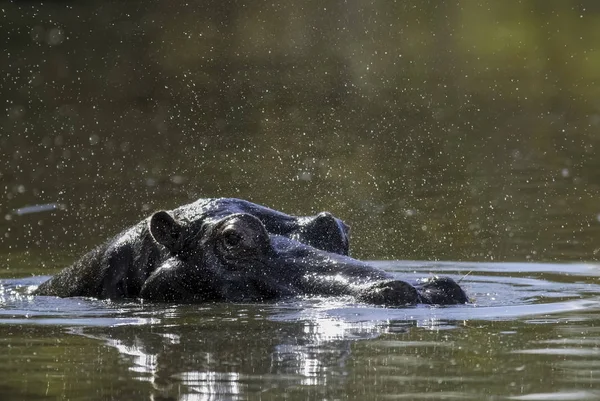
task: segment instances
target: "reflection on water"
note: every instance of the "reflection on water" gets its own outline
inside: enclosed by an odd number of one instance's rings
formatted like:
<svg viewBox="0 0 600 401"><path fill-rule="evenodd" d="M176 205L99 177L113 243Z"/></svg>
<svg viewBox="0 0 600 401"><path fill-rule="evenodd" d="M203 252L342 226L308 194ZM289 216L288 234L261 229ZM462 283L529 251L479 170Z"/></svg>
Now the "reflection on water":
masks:
<svg viewBox="0 0 600 401"><path fill-rule="evenodd" d="M223 373L211 372L207 373L197 372L188 372L181 375L179 379L191 389L192 393L184 395L180 400L193 401L202 401L214 399L234 400L246 398L242 396L243 390L246 386L240 383L240 375L236 373Z"/></svg>
<svg viewBox="0 0 600 401"><path fill-rule="evenodd" d="M521 261L596 261L600 256L600 105L599 7L594 0L531 1L509 0L327 2L313 0L268 2L155 0L118 2L57 0L42 2L5 2L0 9L0 46L6 61L0 65L0 186L3 190L0 217L0 327L0 397L3 401L41 399L263 400L350 399L474 399L561 400L598 398L599 265L525 264ZM411 280L440 272L461 280L473 302L470 306L387 309L354 304L344 299L301 299L273 305L164 306L30 296L30 289L98 243L163 207L168 209L207 196L237 196L297 215L329 210L352 224L352 256L364 259L512 261L516 264L381 262L381 266Z"/></svg>
<svg viewBox="0 0 600 401"><path fill-rule="evenodd" d="M28 292L46 278L40 277L2 281L0 339L4 334L15 351L3 356L6 366L18 367L14 372L0 366L0 388L7 386L7 394L21 394L23 400L37 393L31 390L19 393L15 372L26 362L15 355L35 356L33 372L44 371L48 358L57 372L66 372L74 360L95 354L94 364L83 363L79 370L56 376L31 376L51 393L74 399L85 399L84 393L103 388L104 394L119 397L144 394L154 399L185 400L313 398L377 399L390 397L404 399L493 399L509 397L517 399L567 399L577 396L593 400L600 375L597 359L600 337L595 326L600 320L600 285L588 274L600 270L598 265L437 263L427 262L373 262L401 277L415 279L437 271L458 279L468 271L462 282L474 300L473 304L447 307L424 306L392 309L356 304L346 298L300 298L276 304L149 305L135 302L119 303L89 299L64 299L28 296ZM114 381L137 384L135 392L128 386L108 389L103 386ZM120 368L114 371L99 368L116 357ZM56 379L87 384L79 386L56 387ZM81 381L86 375L93 375L94 381ZM43 340L54 336L58 341ZM33 339L40 345L29 345Z"/></svg>

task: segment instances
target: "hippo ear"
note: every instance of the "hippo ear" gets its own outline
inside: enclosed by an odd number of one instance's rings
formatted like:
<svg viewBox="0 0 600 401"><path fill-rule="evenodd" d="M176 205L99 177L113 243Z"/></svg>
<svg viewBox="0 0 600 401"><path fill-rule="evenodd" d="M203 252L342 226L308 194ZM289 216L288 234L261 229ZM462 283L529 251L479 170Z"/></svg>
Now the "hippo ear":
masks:
<svg viewBox="0 0 600 401"><path fill-rule="evenodd" d="M170 214L165 211L159 211L152 215L149 225L150 227L150 231L154 239L159 243L163 245L174 253L177 249L182 230L181 226Z"/></svg>

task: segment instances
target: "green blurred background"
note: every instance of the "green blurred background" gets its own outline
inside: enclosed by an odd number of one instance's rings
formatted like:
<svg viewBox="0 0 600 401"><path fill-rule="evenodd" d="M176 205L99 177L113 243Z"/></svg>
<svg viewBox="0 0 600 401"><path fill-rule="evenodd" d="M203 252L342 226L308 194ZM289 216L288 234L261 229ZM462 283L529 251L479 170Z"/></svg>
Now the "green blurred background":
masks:
<svg viewBox="0 0 600 401"><path fill-rule="evenodd" d="M159 208L173 208L200 197L237 196L294 214L312 214L326 209L352 224L352 255L365 259L596 261L600 247L600 83L600 2L557 0L367 1L161 1L12 2L0 4L0 47L4 55L0 68L0 186L5 189L0 204L0 269L7 275L21 275L27 265L34 274L50 273L75 259L80 253ZM13 211L26 205L57 203L62 207L52 212L17 215Z"/></svg>

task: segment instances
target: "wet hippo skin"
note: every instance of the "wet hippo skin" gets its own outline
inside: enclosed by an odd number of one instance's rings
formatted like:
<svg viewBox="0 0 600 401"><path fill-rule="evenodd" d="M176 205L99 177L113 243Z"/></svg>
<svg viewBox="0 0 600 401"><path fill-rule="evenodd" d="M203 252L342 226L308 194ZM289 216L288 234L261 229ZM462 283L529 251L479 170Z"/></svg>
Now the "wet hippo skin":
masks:
<svg viewBox="0 0 600 401"><path fill-rule="evenodd" d="M467 303L467 297L458 284L449 278L431 278L415 286L394 278L388 273L348 256L348 225L326 211L315 216L292 216L243 200L231 198L200 199L170 211L159 211L96 248L40 286L34 294L66 297L79 296L114 299L136 298L162 302L263 302L301 295L351 295L361 302L391 306L413 305L418 303L441 304Z"/></svg>

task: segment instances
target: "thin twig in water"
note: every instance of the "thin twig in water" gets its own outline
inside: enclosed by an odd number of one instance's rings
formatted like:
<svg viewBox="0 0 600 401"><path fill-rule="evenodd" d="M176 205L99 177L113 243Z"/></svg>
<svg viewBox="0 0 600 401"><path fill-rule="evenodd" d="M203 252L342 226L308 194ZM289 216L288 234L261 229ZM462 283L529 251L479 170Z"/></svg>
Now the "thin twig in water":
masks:
<svg viewBox="0 0 600 401"><path fill-rule="evenodd" d="M472 270L468 272L457 281L458 285L459 284L468 276L472 273Z"/></svg>

